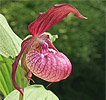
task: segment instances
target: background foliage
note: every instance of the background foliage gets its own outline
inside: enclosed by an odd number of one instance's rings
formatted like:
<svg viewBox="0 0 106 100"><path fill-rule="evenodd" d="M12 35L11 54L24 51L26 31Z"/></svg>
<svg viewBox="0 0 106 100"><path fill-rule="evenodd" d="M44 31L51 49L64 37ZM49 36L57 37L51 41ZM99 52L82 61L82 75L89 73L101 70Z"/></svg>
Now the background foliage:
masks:
<svg viewBox="0 0 106 100"><path fill-rule="evenodd" d="M13 0L2 0L0 4L0 13L2 13L6 18L11 27L18 36L23 39L28 35L31 33L27 30L27 28L28 24L32 22L37 16L39 12L44 12L48 10L52 5L62 3L67 3L72 5L78 9L84 16L88 17L88 20L86 20L74 17L72 12L64 19L60 22L49 29L47 31L53 34L58 34L59 38L56 40L54 44L58 50L64 53L70 60L72 62L73 68L71 75L65 80L61 81L57 83L53 83L49 88L51 90L61 99L59 100L104 100L105 93L105 89L104 84L105 86L105 80L104 75L105 71L104 62L105 64L104 57L104 40L105 34L104 36L105 30L105 18L104 20L105 13L104 12L105 8L104 1L98 0L84 0L86 1L80 0L75 0L77 1L71 0L63 0L65 1L59 0L29 0L17 0L19 1ZM33 75L33 79L34 79L36 84L42 84L46 86L48 83L34 76ZM33 84L32 81L31 84Z"/></svg>

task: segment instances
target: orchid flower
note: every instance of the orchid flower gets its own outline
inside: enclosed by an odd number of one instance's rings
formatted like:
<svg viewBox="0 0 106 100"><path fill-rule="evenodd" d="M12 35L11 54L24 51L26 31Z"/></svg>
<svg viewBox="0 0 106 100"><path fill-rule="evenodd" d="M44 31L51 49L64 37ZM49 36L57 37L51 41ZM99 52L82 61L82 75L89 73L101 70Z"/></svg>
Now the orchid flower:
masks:
<svg viewBox="0 0 106 100"><path fill-rule="evenodd" d="M31 80L32 73L33 74L38 77L46 81L51 82L57 82L61 80L65 79L70 75L72 68L71 62L69 60L65 55L57 50L54 46L50 40L49 35L45 34L42 35L46 30L60 21L71 12L73 12L76 17L82 18L86 19L86 17L82 16L76 8L71 5L67 4L58 4L53 6L49 9L49 10L43 13L39 13L38 16L35 21L34 21L28 26L28 30L30 30L32 37L27 39L22 42L21 46L21 50L18 56L17 55L14 62L12 65L12 79L13 85L22 95L22 96L24 95L23 91L17 84L15 80L15 76L17 67L21 56L23 55L22 61L22 65L26 71L26 75L25 75L28 80Z"/></svg>

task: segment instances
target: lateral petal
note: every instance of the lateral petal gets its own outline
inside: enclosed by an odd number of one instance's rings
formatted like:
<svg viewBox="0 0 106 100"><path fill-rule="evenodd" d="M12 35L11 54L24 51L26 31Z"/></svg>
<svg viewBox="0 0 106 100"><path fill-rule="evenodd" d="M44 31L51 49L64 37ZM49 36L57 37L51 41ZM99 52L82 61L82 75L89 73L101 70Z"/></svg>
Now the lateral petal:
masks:
<svg viewBox="0 0 106 100"><path fill-rule="evenodd" d="M30 31L33 36L42 34L44 32L49 28L57 23L62 20L65 16L71 12L75 13L74 14L74 16L81 18L87 19L85 18L87 17L82 16L76 8L69 4L59 4L52 6L49 10L43 13L39 13L37 19L30 24L29 23L28 30L30 30Z"/></svg>
<svg viewBox="0 0 106 100"><path fill-rule="evenodd" d="M26 49L27 49L31 42L33 38L29 38L23 41L21 46L21 50L18 56L16 56L14 63L12 65L12 80L14 88L16 88L22 95L23 97L24 95L23 90L19 87L15 80L15 76L17 67L22 54L23 54ZM24 99L23 98L23 100L24 100Z"/></svg>
<svg viewBox="0 0 106 100"><path fill-rule="evenodd" d="M15 76L17 67L20 59L23 52L23 51L22 49L18 56L16 56L15 61L12 65L12 80L14 88L16 88L22 95L23 96L24 95L23 91L18 85L15 80Z"/></svg>

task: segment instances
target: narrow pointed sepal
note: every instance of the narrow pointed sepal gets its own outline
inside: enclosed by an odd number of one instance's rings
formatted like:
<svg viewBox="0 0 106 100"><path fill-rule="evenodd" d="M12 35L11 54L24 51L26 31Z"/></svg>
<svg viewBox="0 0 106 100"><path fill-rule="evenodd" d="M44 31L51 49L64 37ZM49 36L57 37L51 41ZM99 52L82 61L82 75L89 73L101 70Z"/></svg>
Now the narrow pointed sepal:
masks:
<svg viewBox="0 0 106 100"><path fill-rule="evenodd" d="M23 90L19 87L15 80L15 76L17 67L20 59L23 52L22 50L17 57L16 55L15 61L12 65L12 80L14 88L16 88L22 95L23 97L24 95Z"/></svg>
<svg viewBox="0 0 106 100"><path fill-rule="evenodd" d="M22 55L30 44L32 42L30 41L34 39L33 38L29 38L23 41L21 46L21 50L18 56L15 57L15 60L13 64L12 65L12 80L14 88L15 88L22 94L23 98L23 100L24 100L24 93L22 89L20 88L16 82L15 77L18 64L20 59Z"/></svg>

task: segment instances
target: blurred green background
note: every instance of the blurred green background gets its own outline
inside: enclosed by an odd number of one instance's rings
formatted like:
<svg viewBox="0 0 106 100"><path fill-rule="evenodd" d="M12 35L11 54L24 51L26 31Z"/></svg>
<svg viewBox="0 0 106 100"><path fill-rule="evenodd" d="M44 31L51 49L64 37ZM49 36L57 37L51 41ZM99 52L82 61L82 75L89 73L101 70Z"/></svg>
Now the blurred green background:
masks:
<svg viewBox="0 0 106 100"><path fill-rule="evenodd" d="M52 90L59 98L61 100L104 100L105 96L105 62L104 58L105 58L104 48L105 42L104 44L105 38L105 8L105 1L97 0L67 0L16 0L2 0L0 3L0 13L2 13L6 18L9 24L14 31L19 37L23 39L28 35L31 33L28 30L28 24L32 22L37 17L39 12L44 12L48 10L51 6L56 4L67 3L72 5L78 9L80 13L88 18L87 20L78 18L73 16L73 13L71 13L61 21L47 30L47 32L49 32L53 34L53 35L58 34L59 38L56 40L54 44L57 49L61 52L62 52L69 58L72 63L73 68L71 73L69 77L65 80L55 83L52 84L48 89ZM45 86L49 83L47 82L46 82L34 76L33 77L34 81L35 80L36 84L42 84Z"/></svg>

